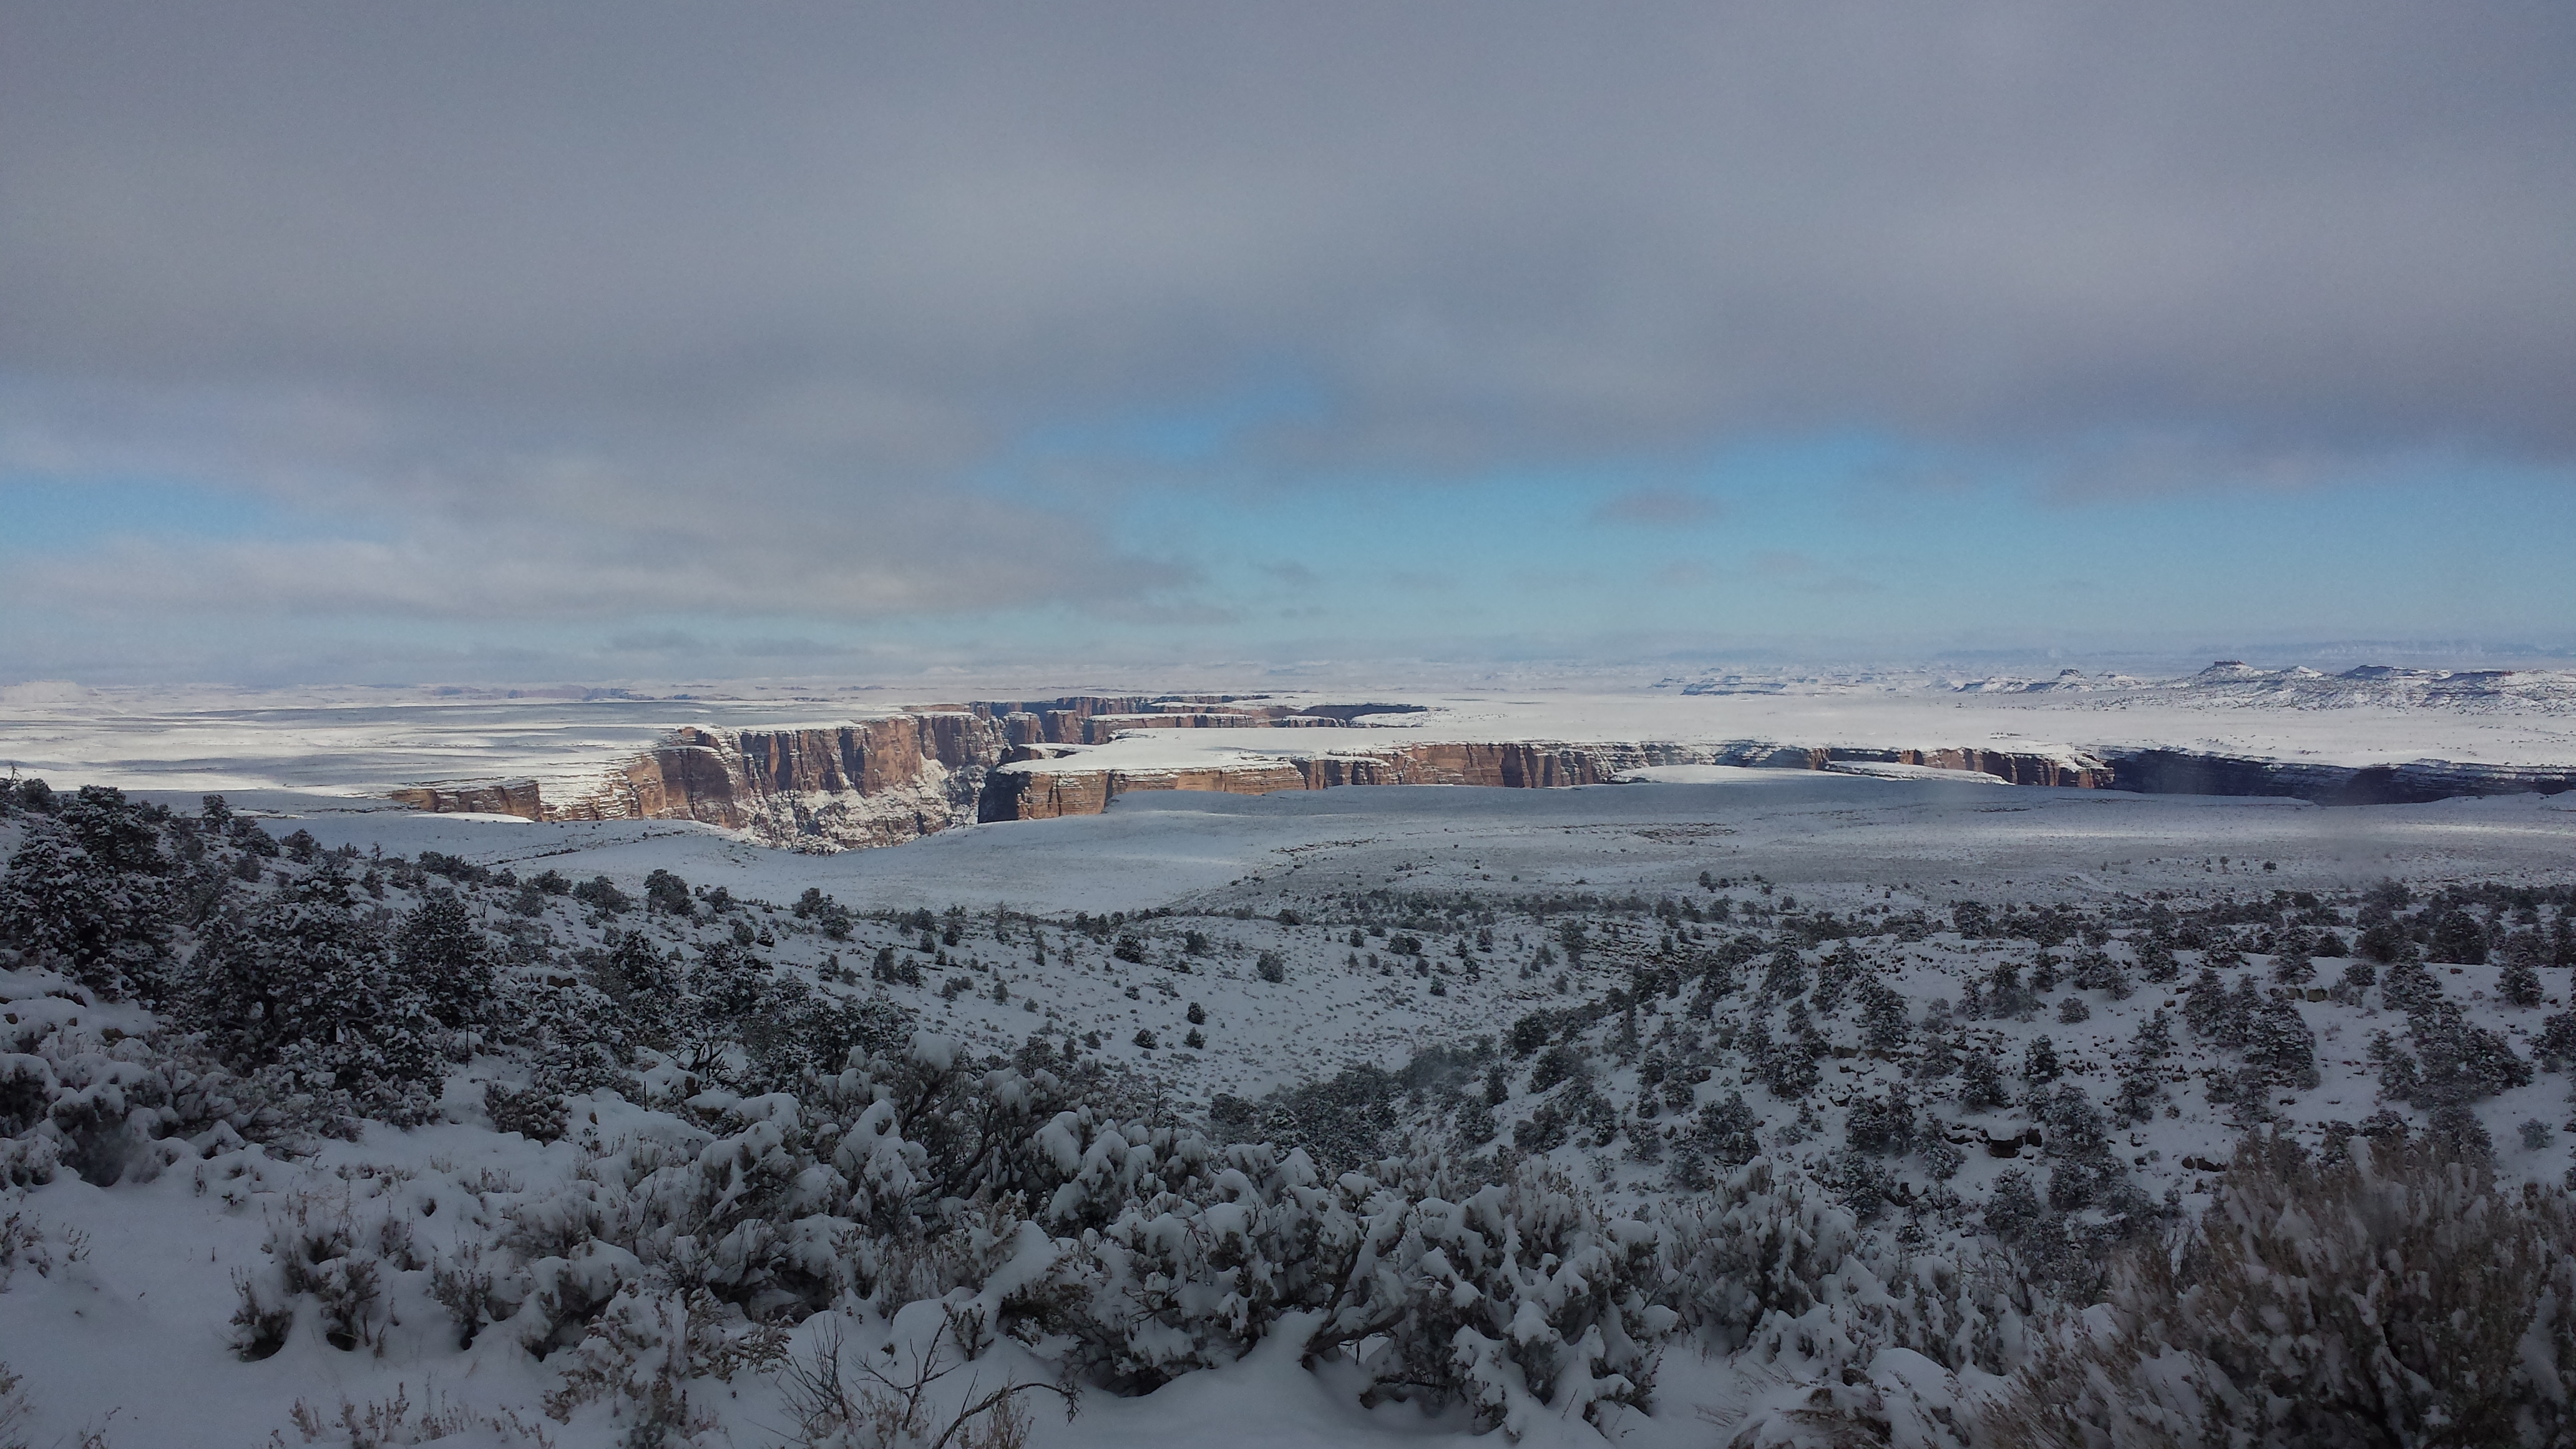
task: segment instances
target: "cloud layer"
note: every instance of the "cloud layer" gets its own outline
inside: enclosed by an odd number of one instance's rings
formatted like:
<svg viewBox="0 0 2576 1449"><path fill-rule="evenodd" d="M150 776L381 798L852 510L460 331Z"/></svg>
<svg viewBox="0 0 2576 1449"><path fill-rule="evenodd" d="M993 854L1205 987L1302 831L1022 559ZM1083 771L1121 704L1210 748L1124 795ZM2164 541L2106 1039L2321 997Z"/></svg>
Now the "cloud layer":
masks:
<svg viewBox="0 0 2576 1449"><path fill-rule="evenodd" d="M1495 470L1674 464L1741 439L1860 432L2033 463L2075 497L2313 476L2436 451L2566 470L2576 445L2576 11L2557 5L1634 6L1610 14L1539 5L1055 6L69 6L11 3L0 58L0 469L25 476L170 476L255 491L331 523L332 545L118 543L118 567L156 601L468 618L690 612L875 618L1034 606L1149 608L1192 585L1192 559L1121 536L1118 501L1139 486L1283 491L1358 478L1469 484ZM1234 408L1213 441L1181 452L1099 445L1048 461L1048 437ZM1596 518L1656 526L1706 519L1708 499L1658 482L1600 504ZM19 577L76 598L83 569Z"/></svg>

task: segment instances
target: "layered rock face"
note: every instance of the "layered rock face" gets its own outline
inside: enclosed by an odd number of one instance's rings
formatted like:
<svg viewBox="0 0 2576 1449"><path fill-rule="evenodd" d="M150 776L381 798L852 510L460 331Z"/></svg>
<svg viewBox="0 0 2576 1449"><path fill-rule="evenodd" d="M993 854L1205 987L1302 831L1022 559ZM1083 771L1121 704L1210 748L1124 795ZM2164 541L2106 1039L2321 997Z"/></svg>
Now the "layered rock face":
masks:
<svg viewBox="0 0 2576 1449"><path fill-rule="evenodd" d="M899 843L971 820L985 774L1009 747L1007 727L989 713L961 709L911 712L842 724L720 732L687 727L627 762L596 790L544 812L548 819L684 819L752 833L773 844L827 850Z"/></svg>
<svg viewBox="0 0 2576 1449"><path fill-rule="evenodd" d="M433 813L479 813L508 815L533 820L544 818L538 783L533 778L495 781L406 787L392 792L391 799Z"/></svg>
<svg viewBox="0 0 2576 1449"><path fill-rule="evenodd" d="M2328 805L2411 804L2461 796L2533 793L2548 795L2576 789L2576 770L2500 766L2432 760L2363 767L2322 765L2164 750L2113 752L2111 767L2115 788L2151 793L2293 797Z"/></svg>
<svg viewBox="0 0 2576 1449"><path fill-rule="evenodd" d="M2293 796L2329 804L2409 803L2453 796L2576 789L2576 773L2425 761L2360 769L2156 750L2111 751L2108 756L1981 749L1806 747L1754 740L1718 744L1410 741L1360 745L1347 731L1362 715L1411 712L1408 706L1344 705L1294 709L1225 697L1083 696L925 707L840 723L720 731L688 726L617 765L606 778L568 799L547 801L533 779L425 783L395 791L392 798L426 811L508 814L531 820L681 819L748 833L773 845L824 851L895 844L974 821L1034 820L1101 813L1116 796L1136 790L1190 790L1252 795L1353 785L1454 785L1535 789L1605 783L1641 767L1695 763L1823 771L1838 762L1890 763L1983 773L2012 784L2172 793ZM1314 742L1228 762L1126 768L1082 752L1139 731L1252 727Z"/></svg>
<svg viewBox="0 0 2576 1449"><path fill-rule="evenodd" d="M2111 784L2110 769L2091 759L1971 749L1895 750L1784 747L1760 741L1707 746L1647 743L1472 743L1426 742L1365 751L1343 749L1232 766L1129 769L1088 766L1080 759L1015 759L987 776L977 817L983 821L1029 820L1098 813L1117 795L1139 790L1199 790L1246 794L1352 785L1446 784L1507 788L1545 788L1605 783L1635 769L1656 765L1705 764L1820 770L1840 760L1921 765L1991 774L2010 783L2099 788Z"/></svg>
<svg viewBox="0 0 2576 1449"><path fill-rule="evenodd" d="M751 833L774 845L822 851L895 844L976 820L988 774L1001 762L1058 746L1099 743L1136 730L1223 727L1343 727L1360 714L1409 710L1418 706L1331 706L1312 711L1257 704L1238 706L1231 697L1074 696L1032 701L991 701L924 707L847 723L721 731L686 726L615 767L605 780L567 800L547 801L534 780L442 782L398 789L392 798L432 813L497 812L532 820L685 819ZM1052 814L1095 813L1107 800L1086 807L1072 800ZM1231 788L1195 781L1183 788Z"/></svg>

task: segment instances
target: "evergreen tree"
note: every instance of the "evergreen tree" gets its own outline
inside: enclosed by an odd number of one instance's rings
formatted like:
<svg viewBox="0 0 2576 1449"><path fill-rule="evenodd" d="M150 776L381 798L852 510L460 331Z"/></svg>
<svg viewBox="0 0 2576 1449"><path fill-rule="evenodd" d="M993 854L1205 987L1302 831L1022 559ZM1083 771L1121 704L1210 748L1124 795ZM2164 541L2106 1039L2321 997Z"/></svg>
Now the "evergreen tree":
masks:
<svg viewBox="0 0 2576 1449"><path fill-rule="evenodd" d="M1966 1057L1961 1069L1960 1105L1965 1111L1980 1112L2000 1108L2009 1102L2009 1094L1993 1055L1985 1052L1975 1052Z"/></svg>
<svg viewBox="0 0 2576 1449"><path fill-rule="evenodd" d="M1905 997L1884 982L1873 977L1863 980L1859 987L1861 1040L1864 1046L1875 1051L1893 1051L1902 1047L1912 1032Z"/></svg>
<svg viewBox="0 0 2576 1449"><path fill-rule="evenodd" d="M394 956L406 985L420 996L430 1014L444 1026L457 1029L487 1021L492 1007L495 973L489 947L461 900L452 893L438 891L402 918L394 938Z"/></svg>
<svg viewBox="0 0 2576 1449"><path fill-rule="evenodd" d="M2062 1073L2062 1067L2052 1040L2043 1034L2033 1039L2025 1050L2023 1078L2034 1088L2056 1081Z"/></svg>
<svg viewBox="0 0 2576 1449"><path fill-rule="evenodd" d="M1702 1109L1695 1135L1699 1149L1709 1160L1726 1167L1739 1166L1762 1154L1757 1132L1758 1122L1740 1092L1731 1092L1724 1101L1711 1103Z"/></svg>
<svg viewBox="0 0 2576 1449"><path fill-rule="evenodd" d="M27 953L34 963L60 970L106 999L158 995L167 961L173 898L158 853L135 850L113 830L89 832L106 853L93 853L81 832L36 816L0 881L0 940Z"/></svg>
<svg viewBox="0 0 2576 1449"><path fill-rule="evenodd" d="M2510 1005L2526 1008L2539 1006L2545 998L2544 988L2537 971L2528 959L2516 959L2505 967L2500 976L2499 989L2504 1000Z"/></svg>
<svg viewBox="0 0 2576 1449"><path fill-rule="evenodd" d="M2151 936L2137 947L2141 977L2152 983L2170 983L2179 977L2179 964L2170 942L2159 936Z"/></svg>
<svg viewBox="0 0 2576 1449"><path fill-rule="evenodd" d="M401 1116L424 1109L420 1089L439 1072L434 1022L422 1000L395 977L385 937L355 913L346 877L326 865L245 914L221 922L202 951L192 993L195 1016L235 1069L275 1074L299 1090L345 1092L376 1108Z"/></svg>

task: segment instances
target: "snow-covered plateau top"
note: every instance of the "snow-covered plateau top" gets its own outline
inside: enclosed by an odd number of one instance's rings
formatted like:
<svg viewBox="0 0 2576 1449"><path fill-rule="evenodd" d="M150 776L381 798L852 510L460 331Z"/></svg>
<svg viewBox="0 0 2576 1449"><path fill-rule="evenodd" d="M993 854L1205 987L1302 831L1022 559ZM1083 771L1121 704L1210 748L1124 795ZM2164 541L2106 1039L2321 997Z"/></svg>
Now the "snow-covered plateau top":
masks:
<svg viewBox="0 0 2576 1449"><path fill-rule="evenodd" d="M1420 712L1361 715L1347 731L1218 728L1136 730L1106 745L1058 748L1085 767L1148 770L1239 766L1268 758L1365 751L1390 743L1655 743L1704 746L1755 740L1799 747L1985 749L2037 754L2160 748L2320 765L2369 766L2432 759L2512 768L2576 765L2576 671L2270 670L2229 662L2171 681L2069 672L2051 680L1969 679L1924 673L1717 675L1624 687L1407 690L1243 693L1238 702L1297 707L1364 701L1413 706ZM533 778L550 800L579 796L624 760L682 726L727 730L831 724L926 707L957 709L955 696L912 703L872 690L634 698L615 691L447 699L404 690L238 695L18 685L0 692L0 762L32 775L179 791L291 790L368 798L422 780Z"/></svg>

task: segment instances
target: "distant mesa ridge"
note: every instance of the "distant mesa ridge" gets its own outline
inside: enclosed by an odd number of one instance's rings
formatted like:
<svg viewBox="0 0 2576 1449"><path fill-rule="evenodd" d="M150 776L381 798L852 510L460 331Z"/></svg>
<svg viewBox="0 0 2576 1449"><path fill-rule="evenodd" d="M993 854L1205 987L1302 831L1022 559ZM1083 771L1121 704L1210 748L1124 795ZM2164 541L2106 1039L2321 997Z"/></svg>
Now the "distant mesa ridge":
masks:
<svg viewBox="0 0 2576 1449"><path fill-rule="evenodd" d="M2109 784L2108 773L2088 757L1973 750L1883 750L1791 747L1753 741L1712 744L1517 742L1421 742L1303 754L1293 752L1237 765L1195 765L1166 768L1092 767L1079 760L1015 762L989 776L977 818L984 821L1042 819L1101 812L1111 798L1131 791L1181 789L1250 794L1351 785L1460 785L1505 788L1540 788L1609 783L1632 771L1655 766L1701 764L1820 770L1842 760L1921 765L1991 774L2009 782L2092 788Z"/></svg>
<svg viewBox="0 0 2576 1449"><path fill-rule="evenodd" d="M774 844L827 850L895 844L986 817L983 806L988 779L1000 764L1045 756L1052 747L1102 744L1139 731L1194 728L1345 729L1364 716L1419 713L1421 705L1369 703L1292 707L1213 695L1087 696L923 706L848 722L721 731L684 726L614 767L604 779L563 800L548 800L534 779L443 781L406 786L390 793L396 801L436 813L493 813L545 821L635 819L690 820L753 834Z"/></svg>
<svg viewBox="0 0 2576 1449"><path fill-rule="evenodd" d="M602 781L563 801L546 801L535 779L440 782L400 788L392 798L426 811L497 813L533 820L681 819L748 833L773 845L823 851L897 844L965 824L1098 814L1119 794L1177 789L1251 795L1352 785L1450 785L1543 788L1609 783L1643 767L1702 764L1821 771L1839 764L1892 764L1979 773L2009 784L2180 794L2293 797L2328 804L2418 803L2454 796L2576 790L2576 770L2502 767L2429 760L2369 767L2331 766L2160 749L2027 751L1799 746L1752 740L1717 743L1392 740L1353 728L1366 717L1422 712L1419 705L1357 704L1293 708L1222 696L1081 696L921 707L843 723L720 731L686 726L618 765ZM1094 763L1072 747L1104 744L1142 731L1213 728L1332 731L1332 736L1242 757L1161 767Z"/></svg>

